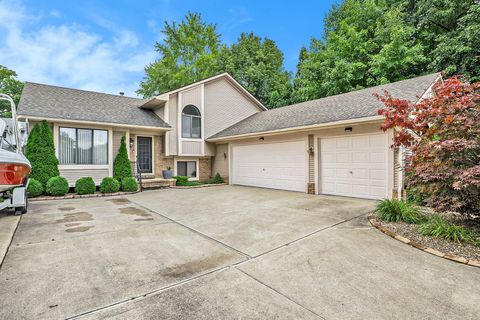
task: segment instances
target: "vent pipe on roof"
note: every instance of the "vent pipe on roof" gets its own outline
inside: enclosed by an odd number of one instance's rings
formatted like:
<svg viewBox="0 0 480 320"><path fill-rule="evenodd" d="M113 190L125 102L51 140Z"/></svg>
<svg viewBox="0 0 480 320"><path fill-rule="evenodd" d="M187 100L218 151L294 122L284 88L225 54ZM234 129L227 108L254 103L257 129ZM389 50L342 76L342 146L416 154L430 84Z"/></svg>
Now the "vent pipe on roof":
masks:
<svg viewBox="0 0 480 320"><path fill-rule="evenodd" d="M120 97L121 96L124 96L124 92L119 92Z"/></svg>

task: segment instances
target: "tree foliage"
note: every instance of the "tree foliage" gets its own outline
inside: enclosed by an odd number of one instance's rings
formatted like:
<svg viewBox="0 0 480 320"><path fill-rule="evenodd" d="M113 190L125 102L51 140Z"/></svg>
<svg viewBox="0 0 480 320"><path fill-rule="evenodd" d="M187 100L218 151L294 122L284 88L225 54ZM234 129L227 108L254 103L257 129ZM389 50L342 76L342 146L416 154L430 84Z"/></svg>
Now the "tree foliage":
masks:
<svg viewBox="0 0 480 320"><path fill-rule="evenodd" d="M419 74L426 60L424 53L423 45L414 37L415 29L405 23L405 13L397 6L393 6L384 0L346 0L339 5L334 6L325 19L324 39L313 39L307 53L302 53L295 81L296 88L295 95L297 100L302 101L350 91L375 85L379 85L412 77Z"/></svg>
<svg viewBox="0 0 480 320"><path fill-rule="evenodd" d="M200 14L189 12L179 24L175 22L171 23L165 21L163 30L164 40L155 44L156 51L160 54L160 58L145 68L146 76L140 85L140 89L136 92L147 97L174 89L195 82L213 75L218 71L218 56L220 48L220 36L217 32L216 25L204 22Z"/></svg>
<svg viewBox="0 0 480 320"><path fill-rule="evenodd" d="M447 211L456 211L468 214L480 215L480 83L470 84L457 77L452 77L443 83L439 82L435 85L433 97L425 99L417 104L408 101L396 99L387 92L378 98L387 106L378 112L387 118L382 126L382 130L395 129L394 144L398 146L403 146L411 149L413 155L408 158L406 170L407 176L407 185L416 189L424 195L427 204L437 209Z"/></svg>
<svg viewBox="0 0 480 320"><path fill-rule="evenodd" d="M32 171L30 177L35 179L42 183L45 187L50 178L51 178L59 175L58 164L58 160L56 157L52 131L46 121L41 122L36 124L31 131L28 137L27 143L25 151L25 155L30 162L32 167Z"/></svg>
<svg viewBox="0 0 480 320"><path fill-rule="evenodd" d="M114 161L113 170L113 174L115 179L117 179L120 183L125 178L132 177L132 170L131 163L128 157L128 153L126 145L126 140L125 136L122 136L119 149Z"/></svg>
<svg viewBox="0 0 480 320"><path fill-rule="evenodd" d="M8 95L12 97L17 107L19 102L21 93L23 89L23 83L17 79L17 75L15 71L9 69L4 66L0 65L0 92ZM0 103L0 115L3 117L11 117L11 108L10 104L6 101L1 100Z"/></svg>
<svg viewBox="0 0 480 320"><path fill-rule="evenodd" d="M438 71L443 70L447 75L462 74L473 82L480 80L480 5L478 1L473 0L402 0L402 7L406 14L406 23L416 28L415 36L424 44L428 59L426 70L431 71ZM394 3L399 1L393 0Z"/></svg>
<svg viewBox="0 0 480 320"><path fill-rule="evenodd" d="M292 87L290 79L290 75L284 68L283 62L284 58L282 52L273 40L266 38L262 38L252 33L242 33L236 42L230 46L225 46L221 49L219 70L229 73L266 106L270 108L275 108L285 105L290 99Z"/></svg>
<svg viewBox="0 0 480 320"><path fill-rule="evenodd" d="M198 13L188 13L180 23L171 23L165 22L163 33L166 38L160 43L156 43L155 47L161 58L146 67L146 76L142 82L137 93L147 97L186 85L223 72L228 72L264 104L270 108L282 106L288 103L291 95L291 78L289 73L284 69L282 52L273 40L266 38L262 38L252 33L242 33L236 42L229 46L222 44L216 25L206 23Z"/></svg>

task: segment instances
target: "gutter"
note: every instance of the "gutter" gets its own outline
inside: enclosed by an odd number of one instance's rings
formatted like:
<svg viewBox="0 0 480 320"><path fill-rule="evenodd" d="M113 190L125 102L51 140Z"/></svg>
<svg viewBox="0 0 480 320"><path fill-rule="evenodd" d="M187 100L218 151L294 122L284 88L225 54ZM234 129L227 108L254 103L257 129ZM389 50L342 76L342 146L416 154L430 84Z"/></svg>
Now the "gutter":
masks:
<svg viewBox="0 0 480 320"><path fill-rule="evenodd" d="M236 140L256 137L261 136L279 135L282 134L295 133L309 131L313 130L347 125L358 124L362 124L381 121L384 120L384 116L372 116L370 117L360 118L337 121L311 125L305 126L300 126L280 129L264 131L235 135L223 137L213 138L209 138L205 140L208 142L227 142L232 140Z"/></svg>
<svg viewBox="0 0 480 320"><path fill-rule="evenodd" d="M133 125L114 123L96 121L78 120L67 119L53 118L39 117L24 115L18 115L17 119L21 119L41 121L44 120L51 122L66 123L94 124L95 125L103 125L115 127L129 128L133 128L150 129L164 131L170 131L173 129L170 127L157 127L151 126Z"/></svg>

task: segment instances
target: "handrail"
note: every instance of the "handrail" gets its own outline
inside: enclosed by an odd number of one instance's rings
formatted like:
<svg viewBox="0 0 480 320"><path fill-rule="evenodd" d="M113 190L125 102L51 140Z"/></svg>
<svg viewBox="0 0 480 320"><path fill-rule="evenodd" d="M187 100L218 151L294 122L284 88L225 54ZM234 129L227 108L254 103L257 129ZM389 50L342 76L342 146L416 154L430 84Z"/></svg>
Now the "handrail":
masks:
<svg viewBox="0 0 480 320"><path fill-rule="evenodd" d="M137 154L135 165L136 165L137 177L138 182L139 180L139 189L141 193L143 190L142 181L141 170L139 165L138 156Z"/></svg>

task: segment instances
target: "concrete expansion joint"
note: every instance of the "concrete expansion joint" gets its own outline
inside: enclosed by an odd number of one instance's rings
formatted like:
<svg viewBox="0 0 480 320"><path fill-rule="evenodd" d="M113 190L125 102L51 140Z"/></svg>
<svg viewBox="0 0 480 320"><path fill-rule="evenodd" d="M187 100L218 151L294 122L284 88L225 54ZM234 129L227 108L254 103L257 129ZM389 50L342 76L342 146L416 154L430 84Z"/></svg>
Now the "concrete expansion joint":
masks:
<svg viewBox="0 0 480 320"><path fill-rule="evenodd" d="M454 255L447 253L442 252L438 250L425 246L417 242L397 234L392 230L381 225L377 220L373 213L368 216L368 219L371 225L385 234L399 241L409 245L415 248L430 254L459 263L475 267L480 267L480 261L478 260L470 259L470 260L463 257Z"/></svg>
<svg viewBox="0 0 480 320"><path fill-rule="evenodd" d="M326 320L326 318L322 316L305 306L296 301L283 293L274 288L258 279L246 272L240 269L241 268L236 268L236 269L250 278L283 297L300 307L304 309L321 319Z"/></svg>
<svg viewBox="0 0 480 320"><path fill-rule="evenodd" d="M148 211L158 215L168 220L173 223L174 223L195 233L207 239L215 242L241 255L242 255L248 259L252 258L253 257L249 255L223 242L216 239L205 234L200 231L186 225L164 214L158 212L149 208L144 206L136 201L130 200L131 202L140 207Z"/></svg>

